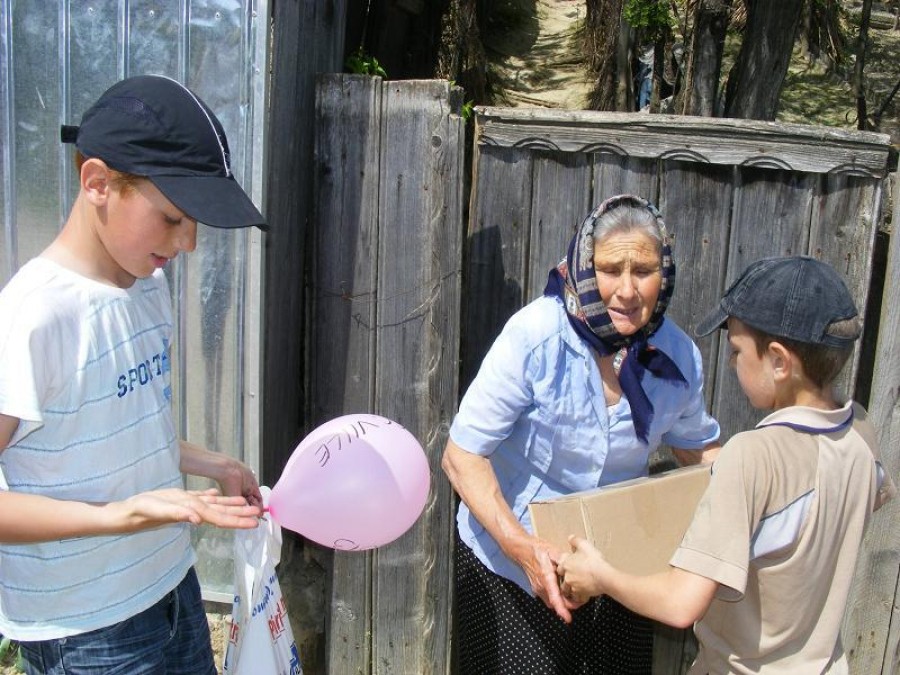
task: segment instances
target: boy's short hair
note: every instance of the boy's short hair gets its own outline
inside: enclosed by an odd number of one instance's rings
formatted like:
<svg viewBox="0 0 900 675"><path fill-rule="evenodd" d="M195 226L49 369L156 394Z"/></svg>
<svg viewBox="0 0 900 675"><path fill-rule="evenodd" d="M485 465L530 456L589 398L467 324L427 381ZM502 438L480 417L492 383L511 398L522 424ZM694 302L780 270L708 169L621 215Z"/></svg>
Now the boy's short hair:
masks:
<svg viewBox="0 0 900 675"><path fill-rule="evenodd" d="M229 228L257 226L265 230L267 222L234 178L227 139L221 123L209 107L187 87L170 78L146 75L128 78L113 85L85 112L78 127L64 125L61 130L61 141L74 144L85 157L103 160L112 170L148 179L177 207L189 217L214 227Z"/></svg>
<svg viewBox="0 0 900 675"><path fill-rule="evenodd" d="M111 185L124 194L130 194L135 191L139 180L145 180L140 176L133 174L119 171L110 168L111 178ZM84 164L88 159L77 148L74 154L74 162L76 174L79 175Z"/></svg>
<svg viewBox="0 0 900 675"><path fill-rule="evenodd" d="M816 387L823 388L834 381L852 354L852 347L838 348L797 341L787 338L770 335L747 325L747 330L754 341L758 355L763 355L771 342L778 342L794 354L801 364L805 376ZM848 337L860 334L860 323L858 318L854 318L834 323L829 330L830 334Z"/></svg>
<svg viewBox="0 0 900 675"><path fill-rule="evenodd" d="M856 306L843 280L830 265L809 256L788 256L762 259L751 264L730 286L715 309L697 326L696 336L703 337L724 326L729 316L739 319L754 332L758 349L763 350L772 340L780 342L798 356L808 378L820 388L833 381L851 353L853 345L862 332Z"/></svg>

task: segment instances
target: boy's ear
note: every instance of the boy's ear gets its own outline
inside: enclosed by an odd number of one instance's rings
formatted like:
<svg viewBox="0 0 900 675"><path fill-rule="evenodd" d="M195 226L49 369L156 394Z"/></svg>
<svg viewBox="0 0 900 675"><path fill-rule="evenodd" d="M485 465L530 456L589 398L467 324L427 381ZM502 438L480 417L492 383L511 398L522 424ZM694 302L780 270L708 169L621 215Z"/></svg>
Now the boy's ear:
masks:
<svg viewBox="0 0 900 675"><path fill-rule="evenodd" d="M776 341L772 341L768 343L767 352L772 368L773 375L776 381L789 380L793 373L795 364L793 354L781 343Z"/></svg>
<svg viewBox="0 0 900 675"><path fill-rule="evenodd" d="M109 168L101 159L91 158L84 161L80 174L80 185L88 200L95 206L104 206L109 196L111 173Z"/></svg>

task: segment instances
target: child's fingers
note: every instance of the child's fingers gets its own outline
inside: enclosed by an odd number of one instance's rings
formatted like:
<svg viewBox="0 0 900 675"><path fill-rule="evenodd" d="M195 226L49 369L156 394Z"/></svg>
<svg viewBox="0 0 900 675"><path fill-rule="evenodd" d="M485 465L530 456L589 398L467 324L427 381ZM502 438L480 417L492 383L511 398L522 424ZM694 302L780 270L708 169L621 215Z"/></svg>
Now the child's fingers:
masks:
<svg viewBox="0 0 900 675"><path fill-rule="evenodd" d="M587 555L598 556L602 557L602 555L598 549L585 538L575 535L570 535L568 539L569 543L572 548L573 552L579 553L583 553Z"/></svg>
<svg viewBox="0 0 900 675"><path fill-rule="evenodd" d="M217 488L208 488L203 490L187 490L186 493L197 496L214 496L222 494Z"/></svg>
<svg viewBox="0 0 900 675"><path fill-rule="evenodd" d="M582 543L587 544L587 540L577 535L571 534L573 535L569 535L568 540L573 552L578 550L582 544Z"/></svg>

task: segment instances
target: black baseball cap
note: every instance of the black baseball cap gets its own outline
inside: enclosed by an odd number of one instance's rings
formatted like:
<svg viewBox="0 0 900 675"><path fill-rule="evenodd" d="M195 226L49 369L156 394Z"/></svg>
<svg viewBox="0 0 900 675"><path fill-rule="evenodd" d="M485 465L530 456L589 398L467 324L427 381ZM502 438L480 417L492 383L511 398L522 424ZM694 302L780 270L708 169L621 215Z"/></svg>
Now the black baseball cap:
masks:
<svg viewBox="0 0 900 675"><path fill-rule="evenodd" d="M146 75L123 79L107 89L84 114L79 127L63 125L60 139L65 143L73 143L85 157L102 159L111 169L147 178L176 206L190 217L213 227L234 228L254 226L267 230L265 219L235 179L231 168L229 147L222 125L207 105L187 87L168 77Z"/></svg>
<svg viewBox="0 0 900 675"><path fill-rule="evenodd" d="M766 258L752 263L728 289L716 308L701 321L696 330L697 337L705 336L723 327L728 317L738 318L747 325L771 336L787 338L798 342L840 348L850 347L857 337L842 337L828 334L827 330L832 323L853 318L858 315L856 306L843 280L830 265L808 256Z"/></svg>

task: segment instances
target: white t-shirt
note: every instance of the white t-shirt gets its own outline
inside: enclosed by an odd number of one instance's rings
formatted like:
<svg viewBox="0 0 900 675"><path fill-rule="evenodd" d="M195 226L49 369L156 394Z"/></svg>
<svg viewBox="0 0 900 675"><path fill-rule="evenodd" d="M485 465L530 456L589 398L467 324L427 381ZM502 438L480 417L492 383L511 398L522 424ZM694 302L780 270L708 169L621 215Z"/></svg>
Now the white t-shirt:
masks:
<svg viewBox="0 0 900 675"><path fill-rule="evenodd" d="M0 489L89 502L120 500L144 491L184 486L179 467L179 446L172 414L169 356L173 326L171 304L165 277L160 271L124 290L89 280L46 259L37 258L24 265L0 293L0 412L21 421L8 447L0 453ZM22 641L58 638L112 625L152 606L177 585L195 561L188 525L178 524L132 534L86 537L24 545L0 544L0 634Z"/></svg>

